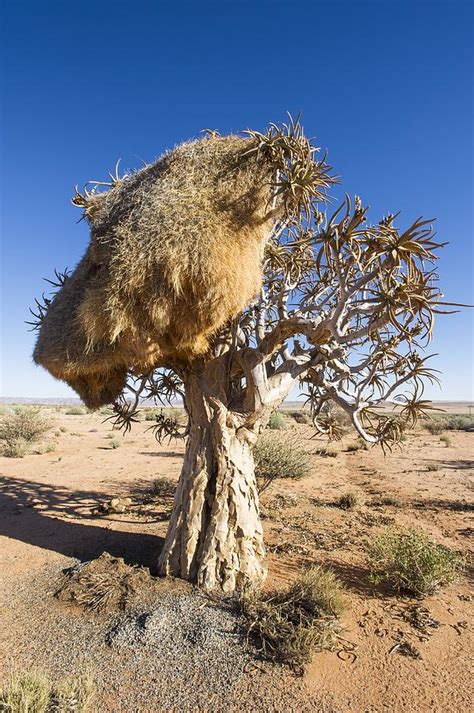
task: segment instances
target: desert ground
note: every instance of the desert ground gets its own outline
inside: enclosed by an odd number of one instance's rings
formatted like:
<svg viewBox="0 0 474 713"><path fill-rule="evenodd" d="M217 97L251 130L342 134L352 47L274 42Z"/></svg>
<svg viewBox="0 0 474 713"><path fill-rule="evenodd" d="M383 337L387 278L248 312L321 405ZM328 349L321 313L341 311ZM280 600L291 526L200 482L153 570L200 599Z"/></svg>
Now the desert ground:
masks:
<svg viewBox="0 0 474 713"><path fill-rule="evenodd" d="M11 671L37 667L55 677L89 668L97 686L92 710L101 712L144 711L312 711L364 713L468 711L473 694L469 670L473 652L472 590L469 585L469 564L474 528L472 517L473 432L453 431L443 440L420 427L409 432L400 447L384 455L379 448L348 450L356 437L351 433L325 451L326 442L315 437L311 427L286 416L285 436L300 441L311 455L312 473L302 480L278 479L262 494L261 505L269 562L268 590L285 587L308 565L320 564L330 567L345 585L348 607L341 620L342 631L334 650L315 653L303 676L246 651L247 642L232 630L234 615L202 597L190 586L158 580L156 592L172 625L179 628L183 605L193 610L194 622L207 642L205 646L177 635L160 648L113 644L118 615L87 612L55 597L65 569L107 553L130 564L154 568L166 530L172 499L166 491L145 498L156 478L177 481L183 456L183 442L158 444L148 430L150 421L140 421L127 436L114 432L103 414L74 413L66 406L41 408L53 423L46 451L19 458L0 457L1 488L0 493L0 600L2 609L0 687ZM465 557L466 567L458 582L421 601L393 594L369 580L364 542L391 524L417 528ZM114 512L100 504L127 497L132 500L124 512ZM345 510L337 505L340 496L350 492L357 496L356 506ZM172 602L181 597L178 609Z"/></svg>

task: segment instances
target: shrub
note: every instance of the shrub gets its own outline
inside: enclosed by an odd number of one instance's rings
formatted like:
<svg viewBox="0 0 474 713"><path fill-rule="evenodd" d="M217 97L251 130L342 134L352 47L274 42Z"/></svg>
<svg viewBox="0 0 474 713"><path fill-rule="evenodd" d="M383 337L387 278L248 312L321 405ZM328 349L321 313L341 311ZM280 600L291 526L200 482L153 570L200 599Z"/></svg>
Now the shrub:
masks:
<svg viewBox="0 0 474 713"><path fill-rule="evenodd" d="M255 594L244 596L242 600L242 608L247 621L248 634L252 637L259 651L265 658L286 664L300 673L314 651L330 648L334 645L337 633L341 630L337 623L337 618L342 612L345 606L342 585L333 573L320 567L313 567L302 574L290 588L284 591Z"/></svg>
<svg viewBox="0 0 474 713"><path fill-rule="evenodd" d="M112 449L118 449L121 445L121 441L115 438L111 440L110 445Z"/></svg>
<svg viewBox="0 0 474 713"><path fill-rule="evenodd" d="M444 434L440 436L440 442L442 442L444 443L446 447L450 447L452 443L450 437L446 434Z"/></svg>
<svg viewBox="0 0 474 713"><path fill-rule="evenodd" d="M442 433L445 429L445 424L444 420L438 418L428 421L424 425L425 429L432 435L438 435Z"/></svg>
<svg viewBox="0 0 474 713"><path fill-rule="evenodd" d="M301 424L310 425L312 422L311 416L309 413L302 410L296 411L288 412L288 415L294 419L296 423Z"/></svg>
<svg viewBox="0 0 474 713"><path fill-rule="evenodd" d="M78 406L71 406L66 409L65 412L66 415L75 415L73 416L85 415L87 412L85 408L86 407Z"/></svg>
<svg viewBox="0 0 474 713"><path fill-rule="evenodd" d="M338 453L336 449L328 447L323 447L317 450L317 454L321 456L322 457L329 457L333 458L337 457Z"/></svg>
<svg viewBox="0 0 474 713"><path fill-rule="evenodd" d="M271 415L268 424L268 428L274 430L283 430L287 428L287 424L283 414L278 411L274 411Z"/></svg>
<svg viewBox="0 0 474 713"><path fill-rule="evenodd" d="M427 466L427 471L432 472L438 471L439 469L439 465L436 463L429 463Z"/></svg>
<svg viewBox="0 0 474 713"><path fill-rule="evenodd" d="M95 690L91 675L88 673L66 677L53 686L45 674L33 670L11 674L6 686L0 692L0 711L7 713L54 713L69 713L73 711L77 713L85 712L88 708Z"/></svg>
<svg viewBox="0 0 474 713"><path fill-rule="evenodd" d="M454 414L447 417L445 421L445 426L446 430L474 431L474 417L472 416Z"/></svg>
<svg viewBox="0 0 474 713"><path fill-rule="evenodd" d="M432 541L428 536L415 530L402 530L394 527L387 530L366 544L371 570L371 579L375 582L385 582L395 591L405 592L414 596L422 597L432 594L439 588L456 580L462 565L461 557L449 549Z"/></svg>
<svg viewBox="0 0 474 713"><path fill-rule="evenodd" d="M340 496L337 502L338 507L348 510L353 509L360 504L360 498L358 494L353 492L349 492Z"/></svg>
<svg viewBox="0 0 474 713"><path fill-rule="evenodd" d="M29 407L17 407L14 412L2 418L0 422L0 440L3 454L7 457L23 457L29 451L31 444L38 442L52 427L50 421L43 416L37 408Z"/></svg>
<svg viewBox="0 0 474 713"><path fill-rule="evenodd" d="M368 446L367 443L362 439L360 438L356 441L348 444L346 450L348 452L356 452L360 450L368 450Z"/></svg>
<svg viewBox="0 0 474 713"><path fill-rule="evenodd" d="M166 478L161 477L154 480L150 488L149 493L151 497L162 498L173 498L176 490L176 482L170 480Z"/></svg>
<svg viewBox="0 0 474 713"><path fill-rule="evenodd" d="M254 448L255 470L259 485L259 492L265 490L276 478L286 478L299 479L311 473L310 457L304 448L292 439L286 438L263 432Z"/></svg>

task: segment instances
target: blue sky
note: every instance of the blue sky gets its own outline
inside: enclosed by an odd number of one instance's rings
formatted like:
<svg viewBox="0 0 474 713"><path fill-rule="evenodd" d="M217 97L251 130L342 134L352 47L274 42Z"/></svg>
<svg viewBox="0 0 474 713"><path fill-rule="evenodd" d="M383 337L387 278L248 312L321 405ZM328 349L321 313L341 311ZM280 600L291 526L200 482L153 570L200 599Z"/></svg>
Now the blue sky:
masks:
<svg viewBox="0 0 474 713"><path fill-rule="evenodd" d="M104 0L98 3L18 2L3 4L2 57L2 370L1 395L42 397L73 395L64 384L55 381L30 361L35 336L27 331L28 308L45 287L41 278L51 276L54 268L74 267L88 242L87 226L70 202L74 184L104 177L120 156L123 168L137 166L142 158L148 161L207 126L224 133L250 127L262 130L268 122L285 120L285 111L302 112L304 127L329 153L329 159L343 183L333 194L358 193L370 207L373 220L399 209L406 224L419 215L437 218L438 237L451 243L443 252L439 271L447 299L473 303L472 262L472 5L471 1L374 0L370 2L303 0L191 2L131 2ZM430 398L473 400L473 315L467 310L461 314L438 319L432 350L440 353L433 365L443 371L443 390L427 389Z"/></svg>

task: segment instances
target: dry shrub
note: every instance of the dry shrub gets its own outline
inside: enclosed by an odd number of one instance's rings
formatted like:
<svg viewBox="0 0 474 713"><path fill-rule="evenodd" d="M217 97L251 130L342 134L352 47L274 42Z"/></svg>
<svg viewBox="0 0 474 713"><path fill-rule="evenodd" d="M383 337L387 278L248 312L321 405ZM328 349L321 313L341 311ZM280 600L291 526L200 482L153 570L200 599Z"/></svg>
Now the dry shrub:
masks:
<svg viewBox="0 0 474 713"><path fill-rule="evenodd" d="M317 566L310 569L303 573L290 588L285 591L245 595L242 600L242 609L247 620L248 634L253 640L258 650L264 658L289 665L295 672L302 673L304 665L310 661L313 652L333 647L340 628L336 619L344 611L345 601L342 585L332 571Z"/></svg>
<svg viewBox="0 0 474 713"><path fill-rule="evenodd" d="M368 450L368 446L367 443L362 439L360 438L356 441L348 444L346 450L348 452L356 452L360 450Z"/></svg>
<svg viewBox="0 0 474 713"><path fill-rule="evenodd" d="M75 416L84 415L88 412L87 411L84 407L80 406L73 406L66 408L64 412L67 415L73 415Z"/></svg>
<svg viewBox="0 0 474 713"><path fill-rule="evenodd" d="M311 425L312 421L311 416L308 412L301 410L295 411L288 412L288 415L294 419L296 423L304 425Z"/></svg>
<svg viewBox="0 0 474 713"><path fill-rule="evenodd" d="M459 555L448 548L434 542L424 533L414 530L403 530L393 526L365 544L369 559L372 581L377 583L384 582L397 592L404 592L417 597L423 597L434 593L441 587L456 581L463 564L462 559Z"/></svg>
<svg viewBox="0 0 474 713"><path fill-rule="evenodd" d="M444 443L446 447L450 447L452 444L452 442L450 438L447 434L442 434L440 437L440 442Z"/></svg>
<svg viewBox="0 0 474 713"><path fill-rule="evenodd" d="M432 435L438 435L442 433L445 429L445 424L444 420L438 419L435 419L428 421L424 424L424 428Z"/></svg>
<svg viewBox="0 0 474 713"><path fill-rule="evenodd" d="M424 423L424 428L433 435L440 435L444 430L453 431L465 431L469 432L474 430L474 416L470 415L454 414L439 416L434 416L432 417Z"/></svg>
<svg viewBox="0 0 474 713"><path fill-rule="evenodd" d="M40 409L32 407L16 407L13 413L8 414L1 419L0 424L0 442L2 450L2 454L7 457L22 457L30 451L32 444L35 444L51 430L52 426L51 422L40 412Z"/></svg>
<svg viewBox="0 0 474 713"><path fill-rule="evenodd" d="M289 437L262 432L254 448L255 470L256 476L259 482L259 493L268 488L275 479L282 478L298 479L307 476L311 473L311 467L310 456L301 444Z"/></svg>
<svg viewBox="0 0 474 713"><path fill-rule="evenodd" d="M92 677L89 672L61 679L57 684L52 684L47 676L43 673L35 670L11 673L6 685L0 692L0 713L84 713L89 710L95 690Z"/></svg>
<svg viewBox="0 0 474 713"><path fill-rule="evenodd" d="M342 509L349 510L356 508L361 502L360 496L356 493L351 491L341 495L337 501L336 505Z"/></svg>
<svg viewBox="0 0 474 713"><path fill-rule="evenodd" d="M176 491L176 482L170 480L166 478L160 477L153 481L148 492L151 498L173 498Z"/></svg>
<svg viewBox="0 0 474 713"><path fill-rule="evenodd" d="M57 598L63 601L72 603L84 609L98 612L125 611L140 597L153 587L154 583L148 571L143 568L126 565L122 558L115 558L104 552L99 558L74 568L66 573L65 581L56 594Z"/></svg>

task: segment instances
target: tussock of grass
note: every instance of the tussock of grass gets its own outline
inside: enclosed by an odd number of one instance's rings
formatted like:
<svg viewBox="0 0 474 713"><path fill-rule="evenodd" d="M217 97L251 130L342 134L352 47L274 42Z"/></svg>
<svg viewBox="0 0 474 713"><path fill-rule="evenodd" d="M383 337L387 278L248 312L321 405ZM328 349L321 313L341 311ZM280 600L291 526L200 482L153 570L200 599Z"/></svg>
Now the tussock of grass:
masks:
<svg viewBox="0 0 474 713"><path fill-rule="evenodd" d="M427 466L427 471L432 472L438 471L439 469L439 465L436 463L429 463Z"/></svg>
<svg viewBox="0 0 474 713"><path fill-rule="evenodd" d="M282 478L298 479L310 475L311 469L310 456L303 447L292 439L263 432L254 448L255 470L259 485L259 492L264 491L275 479Z"/></svg>
<svg viewBox="0 0 474 713"><path fill-rule="evenodd" d="M11 674L6 686L0 691L0 712L6 713L84 713L89 710L95 691L95 687L90 673L86 673L68 677L61 680L56 684L52 684L44 673L34 670Z"/></svg>
<svg viewBox="0 0 474 713"><path fill-rule="evenodd" d="M272 430L286 430L287 426L286 420L282 413L278 412L279 411L274 411L271 415L267 427Z"/></svg>
<svg viewBox="0 0 474 713"><path fill-rule="evenodd" d="M366 549L369 559L372 582L386 582L394 591L403 592L419 597L427 596L434 593L441 587L456 581L462 566L462 560L460 556L448 548L433 542L426 534L413 530L403 530L393 526L366 544Z"/></svg>
<svg viewBox="0 0 474 713"><path fill-rule="evenodd" d="M122 444L120 440L115 438L111 440L110 445L111 449L118 449Z"/></svg>
<svg viewBox="0 0 474 713"><path fill-rule="evenodd" d="M366 442L362 439L358 439L358 440L348 444L346 450L348 452L356 452L360 450L368 450L368 446Z"/></svg>
<svg viewBox="0 0 474 713"><path fill-rule="evenodd" d="M337 619L344 609L344 598L342 585L333 573L320 567L313 567L302 574L290 588L284 591L246 595L242 600L243 613L247 619L248 633L264 658L289 665L295 672L302 673L304 665L310 660L313 652L333 647L340 628Z"/></svg>
<svg viewBox="0 0 474 713"><path fill-rule="evenodd" d="M337 501L337 506L343 509L348 510L356 508L361 503L360 496L356 493L352 492L348 492L341 495Z"/></svg>
<svg viewBox="0 0 474 713"><path fill-rule="evenodd" d="M440 437L440 442L442 442L444 443L446 447L450 447L452 444L450 437L446 434L442 434Z"/></svg>

